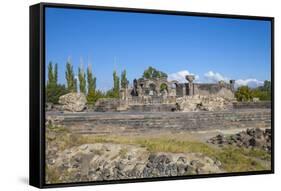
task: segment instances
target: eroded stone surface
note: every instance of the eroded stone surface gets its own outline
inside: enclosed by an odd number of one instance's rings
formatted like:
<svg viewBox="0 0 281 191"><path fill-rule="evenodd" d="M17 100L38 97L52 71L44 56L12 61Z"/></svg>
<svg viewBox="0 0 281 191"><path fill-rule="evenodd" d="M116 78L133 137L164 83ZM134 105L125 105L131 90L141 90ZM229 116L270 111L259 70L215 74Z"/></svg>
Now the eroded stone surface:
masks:
<svg viewBox="0 0 281 191"><path fill-rule="evenodd" d="M232 104L232 100L223 97L213 96L207 96L199 95L195 95L193 96L186 96L178 98L177 98L176 102L179 107L179 110L182 111L188 112L189 111L217 111L228 110L231 108Z"/></svg>
<svg viewBox="0 0 281 191"><path fill-rule="evenodd" d="M62 109L68 111L74 112L78 112L83 111L86 107L87 100L85 95L82 93L69 93L64 95L59 98L59 104L63 105L62 106Z"/></svg>
<svg viewBox="0 0 281 191"><path fill-rule="evenodd" d="M245 130L247 131L242 131L238 133L228 136L227 136L220 134L208 140L208 142L217 145L222 146L227 145L231 145L239 147L253 148L257 148L262 149L268 152L271 152L271 129L267 129L263 130L259 128L254 128L250 129Z"/></svg>
<svg viewBox="0 0 281 191"><path fill-rule="evenodd" d="M219 163L204 155L192 153L166 153L162 152L156 153L150 153L144 148L138 146L106 143L97 143L95 144L86 144L68 149L51 157L47 162L48 168L53 168L58 170L59 177L58 178L59 182L95 181L100 180L126 179L135 178L161 177L166 176L181 176L193 174L217 173L222 172ZM47 182L51 181L47 177Z"/></svg>
<svg viewBox="0 0 281 191"><path fill-rule="evenodd" d="M92 133L99 134L97 133L105 134L118 133L134 132L136 133L145 131L148 132L152 130L188 131L195 130L220 129L243 128L243 129L256 127L263 128L270 128L271 124L271 111L267 109L260 109L256 110L252 109L250 110L218 111L213 111L209 112L205 111L195 112L161 112L141 113L129 112L123 113L113 112L109 113L109 112L102 113L98 112L78 113L47 113L47 118L46 122L57 126L61 125L75 133Z"/></svg>

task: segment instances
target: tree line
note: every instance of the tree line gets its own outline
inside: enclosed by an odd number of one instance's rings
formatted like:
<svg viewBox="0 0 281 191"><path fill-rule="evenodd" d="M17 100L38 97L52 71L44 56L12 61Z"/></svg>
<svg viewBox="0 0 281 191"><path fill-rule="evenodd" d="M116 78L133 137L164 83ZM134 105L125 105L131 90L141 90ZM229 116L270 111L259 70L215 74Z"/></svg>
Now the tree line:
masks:
<svg viewBox="0 0 281 191"><path fill-rule="evenodd" d="M49 62L47 70L48 70L48 78L46 86L46 101L52 103L57 104L59 100L59 97L65 94L72 92L77 92L84 93L86 96L88 104L93 104L100 98L119 98L120 85L123 89L128 86L128 81L126 75L126 70L123 70L121 74L121 83L120 78L115 69L113 72L113 88L105 92L96 89L96 83L97 80L93 73L91 65L88 65L85 73L82 65L78 67L78 79L75 77L75 73L72 64L68 61L65 67L65 74L66 84L62 84L58 83L58 63L54 64L51 62ZM79 87L77 86L78 82L79 80Z"/></svg>
<svg viewBox="0 0 281 191"><path fill-rule="evenodd" d="M239 87L235 93L235 96L238 101L251 101L254 99L252 98L257 98L262 101L271 100L271 82L267 80L265 80L263 86L260 86L256 88L251 88L247 86L243 86Z"/></svg>

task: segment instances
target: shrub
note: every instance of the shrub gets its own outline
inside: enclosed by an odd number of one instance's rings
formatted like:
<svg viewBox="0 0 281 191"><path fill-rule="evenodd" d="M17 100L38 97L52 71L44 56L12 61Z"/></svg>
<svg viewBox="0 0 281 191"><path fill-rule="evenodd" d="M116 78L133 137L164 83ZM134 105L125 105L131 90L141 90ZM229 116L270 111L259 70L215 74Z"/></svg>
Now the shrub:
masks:
<svg viewBox="0 0 281 191"><path fill-rule="evenodd" d="M68 92L65 87L64 85L56 84L48 84L46 88L46 102L50 102L51 103L57 104L59 100L59 97L63 95L68 93Z"/></svg>

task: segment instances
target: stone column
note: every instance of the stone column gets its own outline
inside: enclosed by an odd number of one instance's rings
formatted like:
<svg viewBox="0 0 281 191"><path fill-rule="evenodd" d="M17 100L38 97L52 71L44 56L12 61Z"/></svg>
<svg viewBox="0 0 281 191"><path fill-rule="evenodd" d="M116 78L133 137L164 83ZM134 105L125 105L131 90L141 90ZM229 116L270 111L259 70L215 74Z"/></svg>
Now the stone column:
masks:
<svg viewBox="0 0 281 191"><path fill-rule="evenodd" d="M185 83L182 89L183 93L183 96L187 95L186 94L186 85Z"/></svg>
<svg viewBox="0 0 281 191"><path fill-rule="evenodd" d="M234 91L235 80L230 80L230 85L231 91Z"/></svg>
<svg viewBox="0 0 281 191"><path fill-rule="evenodd" d="M119 92L119 98L120 96L122 100L125 100L125 89L123 88L121 88Z"/></svg>
<svg viewBox="0 0 281 191"><path fill-rule="evenodd" d="M189 92L189 96L192 96L194 94L194 90L193 87L194 89L193 82L195 78L194 75L186 75L186 79L189 83L188 84Z"/></svg>

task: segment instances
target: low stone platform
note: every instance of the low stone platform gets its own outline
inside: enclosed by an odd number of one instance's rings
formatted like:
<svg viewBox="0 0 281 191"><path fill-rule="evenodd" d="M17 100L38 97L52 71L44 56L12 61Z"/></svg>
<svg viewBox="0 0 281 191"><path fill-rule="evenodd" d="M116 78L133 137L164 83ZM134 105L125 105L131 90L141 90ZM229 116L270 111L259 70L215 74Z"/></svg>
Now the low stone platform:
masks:
<svg viewBox="0 0 281 191"><path fill-rule="evenodd" d="M234 102L233 104L233 108L236 109L270 109L271 107L271 101L261 101L257 102Z"/></svg>
<svg viewBox="0 0 281 191"><path fill-rule="evenodd" d="M47 112L47 122L51 122L55 125L62 125L68 129L75 133L91 133L98 134L121 133L127 133L136 132L134 133L148 132L152 130L181 131L192 130L224 129L237 128L271 128L271 109L248 109L246 110L233 110L229 111L203 112L103 112L67 113Z"/></svg>

